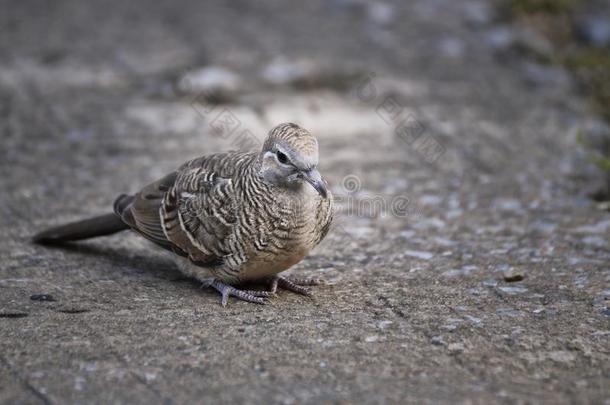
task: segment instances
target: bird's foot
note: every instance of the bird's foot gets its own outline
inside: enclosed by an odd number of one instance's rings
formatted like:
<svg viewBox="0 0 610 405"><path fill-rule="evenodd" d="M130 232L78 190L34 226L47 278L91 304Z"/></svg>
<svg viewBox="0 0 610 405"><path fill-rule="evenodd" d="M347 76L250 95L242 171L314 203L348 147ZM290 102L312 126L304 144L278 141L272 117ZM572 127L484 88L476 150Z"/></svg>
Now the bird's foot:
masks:
<svg viewBox="0 0 610 405"><path fill-rule="evenodd" d="M323 284L323 280L316 278L300 278L288 279L284 277L280 276L274 276L271 280L270 286L269 293L276 294L278 288L281 288L287 290L310 297L313 295L310 289L304 288L307 286L314 286L318 285Z"/></svg>
<svg viewBox="0 0 610 405"><path fill-rule="evenodd" d="M267 302L267 298L271 297L273 294L267 291L245 290L241 290L229 285L223 283L216 279L212 278L203 282L202 287L211 287L217 290L221 294L223 307L227 305L229 297L232 296L247 302L260 304L264 304Z"/></svg>

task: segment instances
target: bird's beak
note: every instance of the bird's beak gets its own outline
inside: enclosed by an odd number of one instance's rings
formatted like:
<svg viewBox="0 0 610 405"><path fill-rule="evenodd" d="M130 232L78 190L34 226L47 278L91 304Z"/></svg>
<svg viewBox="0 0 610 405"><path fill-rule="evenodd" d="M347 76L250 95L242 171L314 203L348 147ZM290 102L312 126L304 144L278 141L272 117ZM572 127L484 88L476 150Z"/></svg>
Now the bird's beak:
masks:
<svg viewBox="0 0 610 405"><path fill-rule="evenodd" d="M313 169L301 172L303 179L309 183L323 198L327 198L327 190L326 185L319 172L317 169Z"/></svg>

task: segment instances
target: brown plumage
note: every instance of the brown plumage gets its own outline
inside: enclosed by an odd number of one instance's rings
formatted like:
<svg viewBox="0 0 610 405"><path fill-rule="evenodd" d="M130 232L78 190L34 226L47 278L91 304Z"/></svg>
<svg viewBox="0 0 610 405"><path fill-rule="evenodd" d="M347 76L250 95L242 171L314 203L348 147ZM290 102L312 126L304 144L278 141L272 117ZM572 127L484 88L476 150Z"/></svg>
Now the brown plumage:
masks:
<svg viewBox="0 0 610 405"><path fill-rule="evenodd" d="M56 243L104 235L130 228L159 246L173 253L182 272L203 282L221 292L225 306L229 295L252 302L262 303L280 286L300 293L309 294L301 285L315 285L315 280L300 280L292 282L276 275L302 260L327 234L332 220L332 198L316 167L318 163L318 141L306 130L294 124L281 124L270 131L261 151L248 153L233 152L213 154L195 159L184 164L178 170L147 186L133 196L121 195L114 203L115 218L107 216L97 222L98 227L92 226L96 219L83 221L46 231L36 236L33 240L43 243ZM272 291L241 291L234 287L238 283L256 280L270 280Z"/></svg>

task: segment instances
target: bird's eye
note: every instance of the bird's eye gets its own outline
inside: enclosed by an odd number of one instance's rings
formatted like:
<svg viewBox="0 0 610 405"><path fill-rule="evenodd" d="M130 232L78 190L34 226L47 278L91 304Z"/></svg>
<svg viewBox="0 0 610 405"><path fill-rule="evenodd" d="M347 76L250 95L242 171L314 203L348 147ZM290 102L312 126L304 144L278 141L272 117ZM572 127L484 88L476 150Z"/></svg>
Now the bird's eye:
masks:
<svg viewBox="0 0 610 405"><path fill-rule="evenodd" d="M287 164L288 162L288 158L285 154L280 151L277 151L276 154L279 162L283 164Z"/></svg>

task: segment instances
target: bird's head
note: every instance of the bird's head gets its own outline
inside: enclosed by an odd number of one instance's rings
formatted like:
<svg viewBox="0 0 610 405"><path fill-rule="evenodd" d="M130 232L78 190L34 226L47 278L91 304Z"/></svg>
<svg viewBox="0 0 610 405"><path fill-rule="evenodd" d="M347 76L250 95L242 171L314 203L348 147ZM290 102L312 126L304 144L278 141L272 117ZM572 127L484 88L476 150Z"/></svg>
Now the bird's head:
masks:
<svg viewBox="0 0 610 405"><path fill-rule="evenodd" d="M276 126L269 133L264 143L260 156L261 162L260 174L264 181L276 186L290 188L300 187L305 182L310 184L323 198L327 198L327 187L317 168L318 162L318 144L316 138L306 130L293 123L284 123Z"/></svg>

